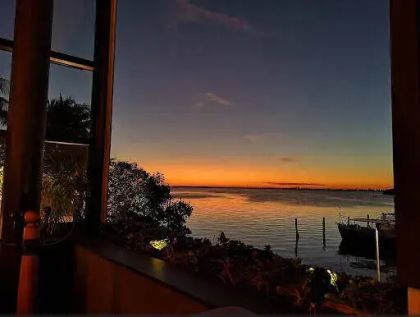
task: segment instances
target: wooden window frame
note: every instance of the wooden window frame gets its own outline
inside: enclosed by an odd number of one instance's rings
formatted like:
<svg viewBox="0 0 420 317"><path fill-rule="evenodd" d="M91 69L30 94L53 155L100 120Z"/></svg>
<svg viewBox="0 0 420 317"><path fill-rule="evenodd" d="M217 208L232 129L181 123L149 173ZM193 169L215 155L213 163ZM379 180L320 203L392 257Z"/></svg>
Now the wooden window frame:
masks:
<svg viewBox="0 0 420 317"><path fill-rule="evenodd" d="M85 71L92 72L93 76L91 106L92 128L92 135L89 145L88 174L88 194L86 220L86 232L96 232L103 221L105 221L106 215L108 178L110 157L112 113L114 69L116 26L116 20L117 0L96 0L95 39L94 59L90 60L55 51L50 52L50 63ZM0 50L13 53L14 42L0 37ZM8 132L3 130L0 134L4 136Z"/></svg>

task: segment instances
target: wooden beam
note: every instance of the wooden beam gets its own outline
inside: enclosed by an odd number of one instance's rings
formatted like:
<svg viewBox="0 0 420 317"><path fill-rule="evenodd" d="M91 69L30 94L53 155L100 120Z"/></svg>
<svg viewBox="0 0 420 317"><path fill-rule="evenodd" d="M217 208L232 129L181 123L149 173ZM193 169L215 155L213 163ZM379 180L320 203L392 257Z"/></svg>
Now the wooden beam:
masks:
<svg viewBox="0 0 420 317"><path fill-rule="evenodd" d="M395 199L395 206L397 225L397 262L399 279L410 287L420 288L420 250L418 246L420 239L420 134L420 60L419 39L420 21L419 17L420 11L420 0L391 0L390 4L391 40L392 104L394 169Z"/></svg>
<svg viewBox="0 0 420 317"><path fill-rule="evenodd" d="M94 65L93 61L73 56L55 51L50 51L50 62L59 65L87 71L94 71ZM13 51L14 42L6 39L0 38L0 50L11 52Z"/></svg>
<svg viewBox="0 0 420 317"><path fill-rule="evenodd" d="M96 20L95 43L93 84L92 101L93 138L89 153L89 162L88 166L89 184L88 206L86 218L86 224L89 232L96 232L101 222L105 220L106 214L108 183L108 178L110 158L113 91L115 48L116 16L117 0L97 0L96 5Z"/></svg>

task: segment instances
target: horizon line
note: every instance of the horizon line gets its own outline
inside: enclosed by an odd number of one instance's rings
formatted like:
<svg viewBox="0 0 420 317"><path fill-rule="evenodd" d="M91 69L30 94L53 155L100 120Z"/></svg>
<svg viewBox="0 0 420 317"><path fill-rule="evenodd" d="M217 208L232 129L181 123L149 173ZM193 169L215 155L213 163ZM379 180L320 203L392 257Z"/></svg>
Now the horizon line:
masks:
<svg viewBox="0 0 420 317"><path fill-rule="evenodd" d="M389 187L385 189L381 188L332 188L334 187L329 188L325 187L321 188L299 187L268 187L246 186L225 186L217 185L213 186L209 185L169 185L170 187L175 188L212 188L235 189L259 189L263 190L267 189L268 190L272 189L283 190L321 190L330 191L334 190L339 191L383 191L393 189L393 187Z"/></svg>

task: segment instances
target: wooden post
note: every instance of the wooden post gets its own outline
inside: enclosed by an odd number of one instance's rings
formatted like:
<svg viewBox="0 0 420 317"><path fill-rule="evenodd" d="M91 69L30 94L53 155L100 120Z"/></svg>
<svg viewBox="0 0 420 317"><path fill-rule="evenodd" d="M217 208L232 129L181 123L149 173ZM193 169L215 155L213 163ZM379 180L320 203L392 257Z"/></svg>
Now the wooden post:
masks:
<svg viewBox="0 0 420 317"><path fill-rule="evenodd" d="M6 141L6 151L4 181L2 200L2 216L1 237L3 242L15 244L21 244L24 223L23 214L25 210L39 210L40 203L41 179L41 166L45 133L46 110L48 87L53 7L53 0L42 1L42 5L36 0L17 0L16 6L15 30L10 91L10 103L8 115L8 125Z"/></svg>
<svg viewBox="0 0 420 317"><path fill-rule="evenodd" d="M39 212L29 211L24 216L26 225L24 229L23 237L24 251L21 260L17 306L17 314L32 314L37 312L38 297L39 259L38 251L40 234L39 223L40 219Z"/></svg>
<svg viewBox="0 0 420 317"><path fill-rule="evenodd" d="M325 250L326 246L326 229L325 218L324 216L322 221L323 229L323 247Z"/></svg>
<svg viewBox="0 0 420 317"><path fill-rule="evenodd" d="M367 216L367 227L370 227L370 225L369 221L370 217L368 213Z"/></svg>
<svg viewBox="0 0 420 317"><path fill-rule="evenodd" d="M19 280L28 281L37 276L37 265L27 265L27 261L22 257L23 266L19 278L21 247L24 223L24 212L28 210L38 211L40 203L41 179L41 165L45 132L46 110L48 92L53 6L53 0L43 0L41 5L39 0L17 0L15 22L9 105L4 178L2 201L0 260L1 264L0 277L0 305L2 312L15 313L17 308L16 301L18 289L25 290L24 285L18 286ZM30 297L35 294L24 291ZM24 301L33 303L32 298ZM33 310L28 306L28 310Z"/></svg>
<svg viewBox="0 0 420 317"><path fill-rule="evenodd" d="M298 254L298 244L299 240L300 236L299 238L298 227L298 220L299 219L295 218L295 255L297 258Z"/></svg>
<svg viewBox="0 0 420 317"><path fill-rule="evenodd" d="M376 263L377 279L380 283L381 279L380 264L380 258L379 241L379 232L377 226L375 228L375 241L376 259Z"/></svg>
<svg viewBox="0 0 420 317"><path fill-rule="evenodd" d="M96 21L95 44L92 105L93 130L92 141L89 151L89 157L88 172L89 182L88 205L86 218L87 232L94 234L98 230L101 223L105 220L106 214L108 183L108 178L110 159L113 89L114 71L116 20L116 0L96 0Z"/></svg>
<svg viewBox="0 0 420 317"><path fill-rule="evenodd" d="M409 301L408 310L408 315L418 315L420 311L420 251L416 244L420 237L420 214L418 209L420 205L420 128L420 35L419 31L420 23L420 2L416 0L390 0L391 64L392 112L393 142L393 157L395 196L394 195L396 220L397 246L397 269L399 281L408 286Z"/></svg>

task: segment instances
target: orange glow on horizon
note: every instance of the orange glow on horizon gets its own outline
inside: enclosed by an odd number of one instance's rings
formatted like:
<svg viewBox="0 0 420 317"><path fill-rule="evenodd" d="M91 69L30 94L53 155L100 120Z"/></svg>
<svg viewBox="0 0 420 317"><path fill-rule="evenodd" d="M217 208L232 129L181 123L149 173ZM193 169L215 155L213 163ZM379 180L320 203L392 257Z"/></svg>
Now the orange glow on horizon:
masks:
<svg viewBox="0 0 420 317"><path fill-rule="evenodd" d="M163 174L166 182L172 186L236 187L269 188L297 188L320 189L388 189L393 187L392 171L382 168L375 169L371 168L348 169L331 166L325 167L319 166L303 167L300 165L278 166L251 164L244 162L238 163L234 162L216 163L203 162L202 164L188 162L188 164L183 163L155 162L145 162L145 164L138 164L147 171L152 173L159 172Z"/></svg>
<svg viewBox="0 0 420 317"><path fill-rule="evenodd" d="M278 185L271 185L264 181L258 182L259 181L240 182L228 181L224 182L218 181L213 182L209 181L180 181L166 178L166 182L171 186L180 187L222 187L230 188L228 187L239 188L272 188L287 189L291 188L308 189L319 189L356 190L366 190L370 189L379 190L384 190L392 188L393 186L391 182L383 183L375 183L371 182L367 183L349 183L325 182L321 185L312 185L308 182L282 181L286 184Z"/></svg>

